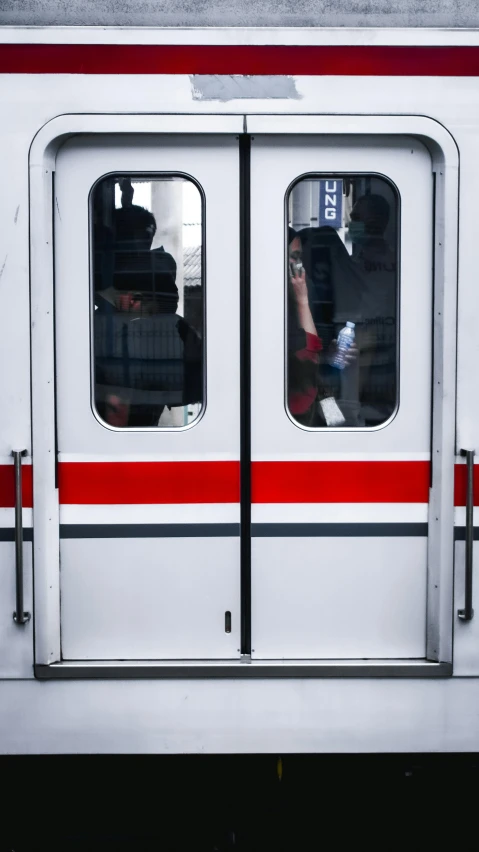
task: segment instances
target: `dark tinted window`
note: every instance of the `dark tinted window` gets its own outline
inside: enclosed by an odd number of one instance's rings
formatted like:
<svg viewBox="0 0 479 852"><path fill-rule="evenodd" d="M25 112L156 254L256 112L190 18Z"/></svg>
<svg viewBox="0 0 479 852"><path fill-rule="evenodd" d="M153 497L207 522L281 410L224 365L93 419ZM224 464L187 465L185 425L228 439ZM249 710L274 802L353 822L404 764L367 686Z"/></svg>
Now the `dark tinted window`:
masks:
<svg viewBox="0 0 479 852"><path fill-rule="evenodd" d="M105 177L94 186L91 197L93 287L94 291L93 338L93 400L98 416L110 426L122 428L168 428L186 426L198 416L203 404L204 385L202 219L202 197L196 185L186 178L174 176L148 177L118 175Z"/></svg>
<svg viewBox="0 0 479 852"><path fill-rule="evenodd" d="M397 192L390 182L376 175L322 176L305 177L295 184L288 195L287 337L287 403L290 414L301 425L320 428L333 427L376 427L386 422L396 410L398 399L398 336L397 331L399 206Z"/></svg>

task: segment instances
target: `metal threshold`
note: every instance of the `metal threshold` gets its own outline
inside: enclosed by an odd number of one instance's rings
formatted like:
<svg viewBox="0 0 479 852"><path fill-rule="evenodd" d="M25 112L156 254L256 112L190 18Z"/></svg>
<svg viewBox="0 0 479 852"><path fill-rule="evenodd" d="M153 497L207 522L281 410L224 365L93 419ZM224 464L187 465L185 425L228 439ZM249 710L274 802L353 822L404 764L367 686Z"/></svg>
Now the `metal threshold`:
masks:
<svg viewBox="0 0 479 852"><path fill-rule="evenodd" d="M35 676L40 679L138 679L245 678L434 678L451 677L453 664L445 662L429 662L425 659L309 660L254 660L243 658L236 660L217 660L85 661L69 661L35 666Z"/></svg>

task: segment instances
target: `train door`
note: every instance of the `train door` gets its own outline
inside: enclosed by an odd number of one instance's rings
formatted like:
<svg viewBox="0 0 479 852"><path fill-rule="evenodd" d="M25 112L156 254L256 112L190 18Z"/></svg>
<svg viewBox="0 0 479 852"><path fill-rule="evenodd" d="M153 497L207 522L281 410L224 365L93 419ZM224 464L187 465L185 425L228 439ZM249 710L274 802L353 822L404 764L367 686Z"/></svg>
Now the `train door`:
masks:
<svg viewBox="0 0 479 852"><path fill-rule="evenodd" d="M417 135L354 135L347 120L335 136L333 119L322 119L322 132L270 133L276 117L228 116L222 133L186 132L124 132L130 119L63 117L32 153L32 307L36 658L39 677L90 675L95 660L103 673L147 660L146 674L210 660L217 674L306 674L353 673L451 674L453 410L446 402L454 393L454 248L444 255L445 204L454 210L457 170L450 145L451 169L446 168L439 144L424 145L430 121L417 119ZM340 344L347 323L355 342L346 352ZM47 211L53 209L55 246L51 253ZM179 122L187 128L199 118L190 115Z"/></svg>
<svg viewBox="0 0 479 852"><path fill-rule="evenodd" d="M427 658L428 509L431 451L433 186L431 155L421 142L408 137L286 136L251 132L251 327L252 589L252 659L379 660L423 660ZM347 322L354 326L356 344L342 362L335 341Z"/></svg>
<svg viewBox="0 0 479 852"><path fill-rule="evenodd" d="M61 633L61 660L231 659L239 656L240 604L239 487L239 355L238 141L236 136L150 136L72 138L59 149L55 170L55 297L57 470L59 497Z"/></svg>

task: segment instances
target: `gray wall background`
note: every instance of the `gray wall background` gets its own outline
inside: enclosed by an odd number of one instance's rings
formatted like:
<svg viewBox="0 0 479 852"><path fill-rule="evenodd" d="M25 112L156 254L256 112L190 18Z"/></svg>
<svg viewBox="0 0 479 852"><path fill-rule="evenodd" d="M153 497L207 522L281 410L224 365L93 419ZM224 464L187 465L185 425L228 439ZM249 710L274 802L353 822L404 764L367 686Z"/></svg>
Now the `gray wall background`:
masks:
<svg viewBox="0 0 479 852"><path fill-rule="evenodd" d="M325 27L479 27L479 0L0 0L0 25L73 26L91 25L170 26L192 27L201 26L273 26L300 27L304 26Z"/></svg>

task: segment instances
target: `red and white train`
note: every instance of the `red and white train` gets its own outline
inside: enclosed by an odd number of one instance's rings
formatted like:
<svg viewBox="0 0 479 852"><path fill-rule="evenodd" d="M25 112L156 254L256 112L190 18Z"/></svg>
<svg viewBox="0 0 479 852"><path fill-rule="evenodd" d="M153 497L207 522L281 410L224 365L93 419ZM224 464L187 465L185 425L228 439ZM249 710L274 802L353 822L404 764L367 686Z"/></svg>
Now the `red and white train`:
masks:
<svg viewBox="0 0 479 852"><path fill-rule="evenodd" d="M10 24L0 27L1 178L0 231L0 455L0 749L1 753L471 752L479 749L479 595L474 451L479 449L479 311L477 213L479 194L479 18L476 29L313 27L40 27ZM356 345L344 371L332 366L338 333L348 320L355 324Z"/></svg>

